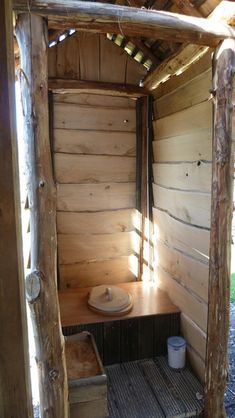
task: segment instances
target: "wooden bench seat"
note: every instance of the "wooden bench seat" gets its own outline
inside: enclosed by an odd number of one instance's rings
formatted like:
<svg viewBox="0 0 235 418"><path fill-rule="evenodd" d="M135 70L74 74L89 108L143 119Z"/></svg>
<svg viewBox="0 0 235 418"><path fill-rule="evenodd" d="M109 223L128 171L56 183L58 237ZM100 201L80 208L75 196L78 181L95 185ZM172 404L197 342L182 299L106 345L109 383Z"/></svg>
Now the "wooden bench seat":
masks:
<svg viewBox="0 0 235 418"><path fill-rule="evenodd" d="M147 316L179 313L179 309L173 304L166 293L157 287L151 287L141 282L132 282L128 283L118 284L118 286L124 288L132 295L134 304L133 303L133 308L126 316L107 316L96 313L89 308L87 302L88 294L91 288L82 288L67 290L59 293L59 298L62 326L64 327L94 323L114 321Z"/></svg>
<svg viewBox="0 0 235 418"><path fill-rule="evenodd" d="M170 300L166 293L157 288L148 287L141 282L133 282L119 285L131 293L134 300L133 310L124 316L105 316L94 312L88 308L87 302L87 298L90 288L75 289L59 293L59 297L63 332L66 336L78 333L84 331L89 331L94 336L101 359L104 365L108 365L146 358L151 358L157 356L166 354L166 341L169 336L178 335L180 331L180 311Z"/></svg>

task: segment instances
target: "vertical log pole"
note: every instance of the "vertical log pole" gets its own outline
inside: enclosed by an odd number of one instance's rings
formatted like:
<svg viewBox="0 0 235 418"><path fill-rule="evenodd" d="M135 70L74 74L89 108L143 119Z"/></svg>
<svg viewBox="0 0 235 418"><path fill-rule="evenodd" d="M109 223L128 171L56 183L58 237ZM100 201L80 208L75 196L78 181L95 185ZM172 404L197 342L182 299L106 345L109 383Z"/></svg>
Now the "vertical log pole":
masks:
<svg viewBox="0 0 235 418"><path fill-rule="evenodd" d="M56 239L56 197L52 169L49 134L47 53L47 27L45 21L42 17L30 14L19 15L17 23L16 32L20 49L21 65L20 74L24 120L27 167L29 204L31 216L30 220L31 240L31 267L32 273L26 278L26 292L32 315L35 336L37 363L38 362L41 418L68 418L68 394L64 347L64 341L61 330L56 279L57 266L56 261L57 244Z"/></svg>
<svg viewBox="0 0 235 418"><path fill-rule="evenodd" d="M15 83L13 41L13 32L11 0L1 0L0 5L0 61L1 65L0 76L0 418L32 418L31 396L29 372L29 363L25 295L23 269L23 260L20 217L19 175L16 134L15 101L14 89Z"/></svg>
<svg viewBox="0 0 235 418"><path fill-rule="evenodd" d="M214 115L213 148L212 187L211 230L209 276L209 300L207 346L206 363L205 404L205 418L219 418L226 417L224 406L224 395L227 377L227 352L229 328L230 287L231 232L233 192L233 166L232 143L232 102L233 78L235 67L235 40L224 40L215 52L213 73Z"/></svg>

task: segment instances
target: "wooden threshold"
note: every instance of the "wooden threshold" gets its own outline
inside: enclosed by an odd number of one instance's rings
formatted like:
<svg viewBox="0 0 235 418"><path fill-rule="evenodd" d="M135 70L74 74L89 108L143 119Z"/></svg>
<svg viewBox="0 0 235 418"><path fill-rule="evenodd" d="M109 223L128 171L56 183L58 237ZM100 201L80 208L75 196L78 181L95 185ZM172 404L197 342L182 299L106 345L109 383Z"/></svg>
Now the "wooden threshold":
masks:
<svg viewBox="0 0 235 418"><path fill-rule="evenodd" d="M134 303L133 308L126 316L107 316L93 312L88 306L87 302L88 298L88 294L92 287L67 290L59 293L59 299L62 327L104 322L155 315L177 313L181 311L173 304L165 292L156 287L151 287L141 282L133 282L128 283L118 284L118 286L128 291L132 295Z"/></svg>

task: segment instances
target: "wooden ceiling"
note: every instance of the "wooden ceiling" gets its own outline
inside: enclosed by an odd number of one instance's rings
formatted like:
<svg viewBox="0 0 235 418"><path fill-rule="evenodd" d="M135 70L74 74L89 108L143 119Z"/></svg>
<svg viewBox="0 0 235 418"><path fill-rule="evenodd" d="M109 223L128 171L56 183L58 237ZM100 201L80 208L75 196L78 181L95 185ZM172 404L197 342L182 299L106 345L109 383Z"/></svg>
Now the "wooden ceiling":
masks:
<svg viewBox="0 0 235 418"><path fill-rule="evenodd" d="M140 63L149 71L152 71L159 66L162 62L181 49L182 45L181 43L164 41L151 38L138 38L125 36L120 27L120 34L107 33L107 38L124 50L127 54ZM103 0L103 3L110 3L125 6L136 7L146 9L170 11L173 12L198 17L207 17L221 1L219 0L123 0L109 1ZM71 27L66 30L58 30L49 29L49 40L52 45L60 41L63 41L67 36L71 36L74 32Z"/></svg>

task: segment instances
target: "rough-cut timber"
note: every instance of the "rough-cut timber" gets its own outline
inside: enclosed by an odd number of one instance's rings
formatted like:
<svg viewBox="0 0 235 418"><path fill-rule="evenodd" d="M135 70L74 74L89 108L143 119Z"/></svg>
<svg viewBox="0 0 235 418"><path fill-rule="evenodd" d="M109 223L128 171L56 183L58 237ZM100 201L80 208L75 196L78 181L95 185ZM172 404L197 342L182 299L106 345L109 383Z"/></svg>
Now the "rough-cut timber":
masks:
<svg viewBox="0 0 235 418"><path fill-rule="evenodd" d="M56 212L55 189L53 181L49 138L48 105L47 62L47 28L43 17L28 14L24 14L19 17L17 24L17 34L21 55L21 86L22 90L27 168L29 205L31 210L31 273L27 279L27 296L31 310L35 335L37 361L39 373L41 418L68 418L68 393L64 349L64 341L61 333L61 329L56 282L56 229L55 218Z"/></svg>
<svg viewBox="0 0 235 418"><path fill-rule="evenodd" d="M206 55L209 49L206 47L196 45L192 45L187 43L183 45L172 55L164 61L153 71L149 73L146 77L144 81L144 85L147 89L151 90L155 89L162 83L166 82L172 76L181 74L191 66L191 64L198 62L202 57ZM220 2L218 6L213 10L208 19L205 19L209 26L209 22L215 27L222 22L233 25L235 13L235 3L230 1L224 1L226 0Z"/></svg>
<svg viewBox="0 0 235 418"><path fill-rule="evenodd" d="M233 200L233 168L232 137L232 102L233 80L235 69L235 42L231 40L225 40L217 50L214 57L214 76L213 80L214 108L213 157L212 178L211 234L209 284L209 300L206 369L205 406L205 418L221 418L226 416L223 403L227 377L227 351L229 326L230 284L231 227Z"/></svg>
<svg viewBox="0 0 235 418"><path fill-rule="evenodd" d="M72 27L78 30L88 30L103 33L122 33L128 36L136 36L156 38L176 42L188 42L196 44L213 46L217 45L219 41L228 37L234 38L235 34L234 30L225 24L221 23L214 24L205 19L166 12L142 9L137 8L92 2L85 2L77 0L60 0L56 2L53 0L35 0L30 3L30 11L33 13L38 13L45 16L49 16L50 26L56 28L67 27ZM27 0L14 0L14 7L16 11L28 11L29 4Z"/></svg>
<svg viewBox="0 0 235 418"><path fill-rule="evenodd" d="M49 78L49 89L57 93L67 93L65 92L74 93L85 93L96 94L111 95L125 97L139 97L147 95L147 90L142 87L140 87L128 84L111 83L105 82L85 81L69 79L65 79Z"/></svg>
<svg viewBox="0 0 235 418"><path fill-rule="evenodd" d="M29 380L29 360L27 342L27 325L26 320L22 255L22 248L20 222L20 202L18 178L18 169L15 114L14 83L14 70L13 35L11 1L3 0L0 4L0 59L1 63L0 80L0 196L0 334L0 418L32 418L32 411Z"/></svg>

